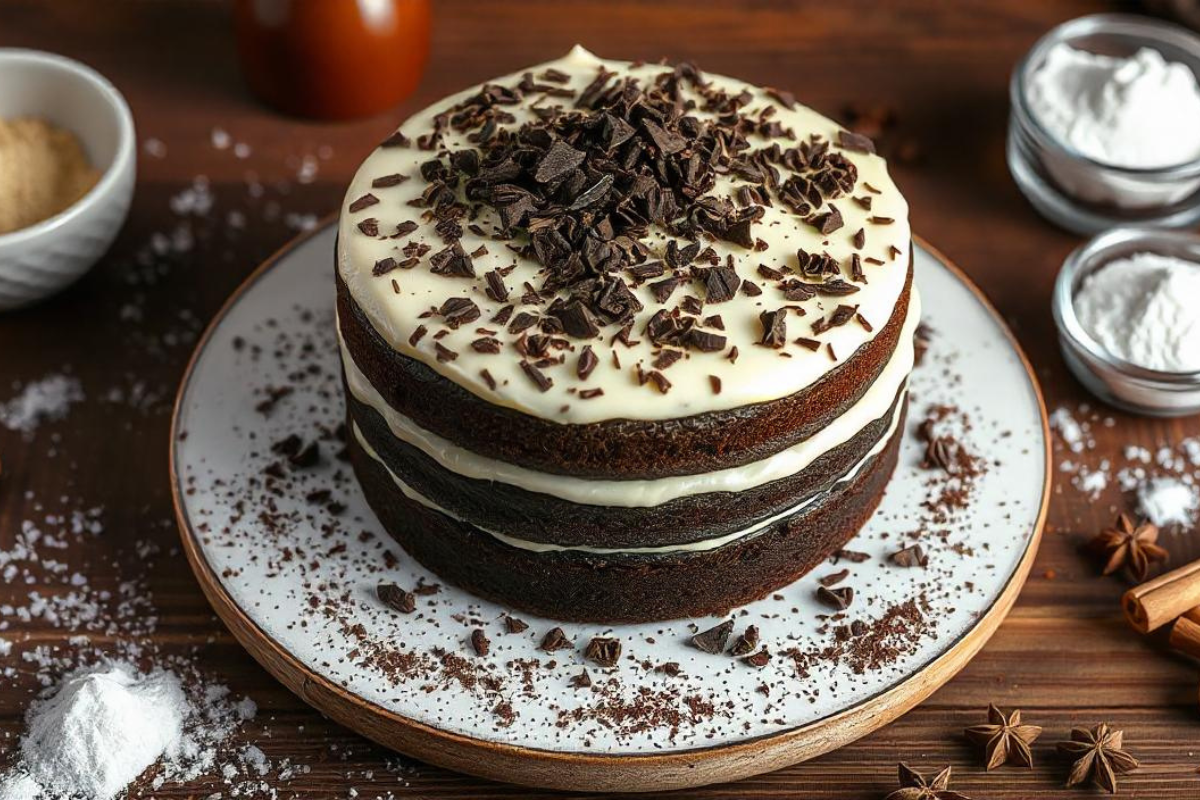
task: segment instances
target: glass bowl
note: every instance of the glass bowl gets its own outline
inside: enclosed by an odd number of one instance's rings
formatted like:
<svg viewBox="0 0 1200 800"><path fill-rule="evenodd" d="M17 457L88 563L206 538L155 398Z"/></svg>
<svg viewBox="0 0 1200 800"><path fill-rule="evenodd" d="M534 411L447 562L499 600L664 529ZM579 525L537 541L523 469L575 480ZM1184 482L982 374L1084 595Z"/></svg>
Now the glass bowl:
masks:
<svg viewBox="0 0 1200 800"><path fill-rule="evenodd" d="M1164 168L1129 168L1104 163L1086 156L1059 139L1042 125L1028 102L1027 81L1042 66L1049 51L1061 42L1089 52L1125 58L1145 46L1159 51L1166 60L1187 64L1200 80L1200 35L1177 25L1145 17L1121 14L1099 14L1081 17L1059 25L1040 38L1013 71L1010 82L1011 108L1006 153L1010 171L1022 192L1044 217L1073 232L1089 235L1123 225L1162 227L1185 227L1200 221L1200 159Z"/></svg>
<svg viewBox="0 0 1200 800"><path fill-rule="evenodd" d="M1200 412L1200 372L1168 372L1144 368L1113 354L1086 331L1075 314L1074 297L1086 279L1115 260L1143 252L1172 256L1197 263L1200 270L1200 235L1145 228L1118 228L1097 236L1074 251L1066 260L1057 277L1052 300L1053 314L1063 355L1070 369L1091 392L1109 404L1135 413L1152 416L1182 416Z"/></svg>

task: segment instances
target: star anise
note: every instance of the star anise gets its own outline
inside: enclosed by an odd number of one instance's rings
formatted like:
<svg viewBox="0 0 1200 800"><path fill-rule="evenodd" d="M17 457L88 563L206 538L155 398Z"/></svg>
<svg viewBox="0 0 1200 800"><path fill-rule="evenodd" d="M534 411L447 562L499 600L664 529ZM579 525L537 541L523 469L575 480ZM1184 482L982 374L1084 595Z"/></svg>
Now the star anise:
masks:
<svg viewBox="0 0 1200 800"><path fill-rule="evenodd" d="M947 766L931 779L927 781L923 775L902 762L898 767L900 788L888 794L885 800L971 800L966 796L948 788L952 767Z"/></svg>
<svg viewBox="0 0 1200 800"><path fill-rule="evenodd" d="M987 760L986 769L991 770L1006 763L1014 763L1031 769L1033 764L1030 746L1042 732L1043 728L1033 725L1025 725L1021 723L1021 711L1015 710L1007 717L993 704L989 704L988 713L988 724L969 727L965 731L965 736L973 743L984 746Z"/></svg>
<svg viewBox="0 0 1200 800"><path fill-rule="evenodd" d="M1109 575L1125 566L1133 580L1140 582L1145 579L1151 562L1166 561L1169 553L1157 543L1159 529L1147 520L1135 525L1129 514L1121 513L1112 527L1105 529L1092 540L1092 545L1107 559L1102 574Z"/></svg>
<svg viewBox="0 0 1200 800"><path fill-rule="evenodd" d="M1090 777L1093 782L1110 793L1116 794L1117 788L1116 776L1133 771L1139 767L1138 760L1122 749L1123 732L1111 730L1107 723L1101 723L1090 730L1077 728L1072 730L1071 740L1058 743L1058 750L1076 759L1065 786L1072 787L1085 782Z"/></svg>

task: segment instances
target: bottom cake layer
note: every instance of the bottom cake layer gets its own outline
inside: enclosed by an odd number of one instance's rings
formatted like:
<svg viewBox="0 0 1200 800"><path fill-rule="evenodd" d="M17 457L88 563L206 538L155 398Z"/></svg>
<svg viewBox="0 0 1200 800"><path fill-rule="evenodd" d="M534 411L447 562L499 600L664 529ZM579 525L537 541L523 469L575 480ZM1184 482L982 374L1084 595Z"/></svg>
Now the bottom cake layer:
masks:
<svg viewBox="0 0 1200 800"><path fill-rule="evenodd" d="M631 623L717 614L757 599L799 578L845 544L862 526L877 507L896 464L904 421L880 454L867 461L856 476L794 514L751 535L714 549L653 554L598 554L572 550L538 552L511 546L489 534L407 497L386 467L365 451L355 436L350 437L350 457L366 498L386 530L414 558L446 581L510 608L557 620L605 623Z"/></svg>

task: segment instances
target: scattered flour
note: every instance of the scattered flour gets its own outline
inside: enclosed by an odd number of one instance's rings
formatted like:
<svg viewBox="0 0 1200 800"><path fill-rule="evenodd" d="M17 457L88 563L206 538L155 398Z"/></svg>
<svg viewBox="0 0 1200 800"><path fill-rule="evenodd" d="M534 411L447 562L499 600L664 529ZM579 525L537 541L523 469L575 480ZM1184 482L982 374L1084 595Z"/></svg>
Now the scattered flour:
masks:
<svg viewBox="0 0 1200 800"><path fill-rule="evenodd" d="M1172 525L1191 526L1195 520L1196 513L1200 505L1200 497L1195 486L1173 477L1162 477L1149 480L1138 488L1138 502L1140 510L1156 525L1161 526Z"/></svg>
<svg viewBox="0 0 1200 800"><path fill-rule="evenodd" d="M77 378L60 373L48 375L40 380L29 383L15 397L4 403L0 403L0 423L9 429L30 435L44 422L61 420L66 417L71 405L84 399L84 394Z"/></svg>
<svg viewBox="0 0 1200 800"><path fill-rule="evenodd" d="M84 797L90 800L110 800L163 756L178 756L182 744L184 720L193 713L177 675L162 670L143 676L131 664L116 662L81 669L67 676L52 695L33 704L27 716L28 731L21 742L21 760L12 779L27 786L30 781L40 787L45 797Z"/></svg>

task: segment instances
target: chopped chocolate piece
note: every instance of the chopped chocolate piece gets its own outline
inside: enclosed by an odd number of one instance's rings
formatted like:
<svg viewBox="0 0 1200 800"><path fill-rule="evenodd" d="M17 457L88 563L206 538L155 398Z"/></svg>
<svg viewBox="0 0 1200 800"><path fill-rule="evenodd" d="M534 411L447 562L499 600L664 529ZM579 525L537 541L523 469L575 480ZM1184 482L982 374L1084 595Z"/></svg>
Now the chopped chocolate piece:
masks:
<svg viewBox="0 0 1200 800"><path fill-rule="evenodd" d="M506 614L504 618L506 632L512 634L524 632L529 627L527 623L520 619Z"/></svg>
<svg viewBox="0 0 1200 800"><path fill-rule="evenodd" d="M372 188L386 188L396 186L407 180L408 176L396 173L375 178L372 182Z"/></svg>
<svg viewBox="0 0 1200 800"><path fill-rule="evenodd" d="M590 187L580 194L568 207L568 211L579 211L598 202L612 189L614 182L614 176L610 174L603 176Z"/></svg>
<svg viewBox="0 0 1200 800"><path fill-rule="evenodd" d="M317 441L313 441L303 448L289 456L289 462L295 467L301 469L306 469L317 465L319 461L319 445Z"/></svg>
<svg viewBox="0 0 1200 800"><path fill-rule="evenodd" d="M550 313L561 322L563 330L566 334L575 338L584 339L595 338L599 332L599 327L595 319L584 303L579 300L573 300L556 309L551 307Z"/></svg>
<svg viewBox="0 0 1200 800"><path fill-rule="evenodd" d="M845 579L850 573L850 569L843 569L827 575L817 579L821 586L827 587L835 585Z"/></svg>
<svg viewBox="0 0 1200 800"><path fill-rule="evenodd" d="M461 297L451 297L444 302L439 311L446 325L452 329L456 329L463 325L474 321L480 318L481 314L479 307L469 298Z"/></svg>
<svg viewBox="0 0 1200 800"><path fill-rule="evenodd" d="M578 394L580 399L587 400L602 396L604 393L603 389L599 388L582 389Z"/></svg>
<svg viewBox="0 0 1200 800"><path fill-rule="evenodd" d="M435 342L434 345L436 357L439 362L446 363L457 359L458 353L446 347L440 342Z"/></svg>
<svg viewBox="0 0 1200 800"><path fill-rule="evenodd" d="M408 235L417 230L419 226L416 222L406 220L399 223L397 225L395 234L393 234L393 238L400 238Z"/></svg>
<svg viewBox="0 0 1200 800"><path fill-rule="evenodd" d="M854 247L861 250L865 245L866 241L865 228L860 228L854 235L852 241Z"/></svg>
<svg viewBox="0 0 1200 800"><path fill-rule="evenodd" d="M660 303L665 303L677 287L682 284L682 279L677 276L672 276L663 280L650 284L650 290L656 301Z"/></svg>
<svg viewBox="0 0 1200 800"><path fill-rule="evenodd" d="M856 253L851 255L851 276L854 281L861 283L866 283L866 277L862 265L862 261L859 255Z"/></svg>
<svg viewBox="0 0 1200 800"><path fill-rule="evenodd" d="M813 217L809 221L819 232L825 235L831 234L844 226L844 220L839 210L834 205L829 204L827 212Z"/></svg>
<svg viewBox="0 0 1200 800"><path fill-rule="evenodd" d="M534 178L538 183L551 183L565 176L574 170L584 161L585 153L577 150L563 140L556 140L542 157L538 163Z"/></svg>
<svg viewBox="0 0 1200 800"><path fill-rule="evenodd" d="M570 685L575 689L590 688L592 685L592 680L586 668L583 668L579 674L571 677L570 680Z"/></svg>
<svg viewBox="0 0 1200 800"><path fill-rule="evenodd" d="M472 349L483 354L497 354L501 352L502 346L500 341L493 337L482 337L471 342Z"/></svg>
<svg viewBox="0 0 1200 800"><path fill-rule="evenodd" d="M371 237L375 237L379 235L378 220L375 218L366 218L358 223L357 228L365 235Z"/></svg>
<svg viewBox="0 0 1200 800"><path fill-rule="evenodd" d="M901 567L913 567L917 566L924 567L928 564L928 559L922 548L917 544L913 544L891 554L889 558L892 563Z"/></svg>
<svg viewBox="0 0 1200 800"><path fill-rule="evenodd" d="M540 649L546 652L554 652L560 650L573 648L573 643L569 640L561 627L555 627L545 634L540 644Z"/></svg>
<svg viewBox="0 0 1200 800"><path fill-rule="evenodd" d="M348 208L348 212L355 213L378 203L379 201L377 197L368 192L351 203Z"/></svg>
<svg viewBox="0 0 1200 800"><path fill-rule="evenodd" d="M408 341L411 346L415 347L421 339L425 336L428 331L427 327L424 325L419 325L410 336Z"/></svg>
<svg viewBox="0 0 1200 800"><path fill-rule="evenodd" d="M487 284L486 293L489 298L502 303L507 301L509 295L509 291L499 270L493 269L485 274L485 279Z"/></svg>
<svg viewBox="0 0 1200 800"><path fill-rule="evenodd" d="M472 647L478 656L488 656L490 649L490 641L483 630L478 628L472 631L470 639Z"/></svg>
<svg viewBox="0 0 1200 800"><path fill-rule="evenodd" d="M684 343L689 347L702 352L719 352L725 348L727 337L691 327L686 333L683 338Z"/></svg>
<svg viewBox="0 0 1200 800"><path fill-rule="evenodd" d="M893 223L894 219L889 217L875 216L870 216L867 221L870 223L878 225L889 225Z"/></svg>
<svg viewBox="0 0 1200 800"><path fill-rule="evenodd" d="M788 110L793 110L796 105L796 100L793 94L787 91L769 87L765 87L764 90L768 96L776 100Z"/></svg>
<svg viewBox="0 0 1200 800"><path fill-rule="evenodd" d="M710 654L718 654L723 652L729 637L734 627L734 620L727 620L717 625L694 635L691 640L693 645L703 652Z"/></svg>
<svg viewBox="0 0 1200 800"><path fill-rule="evenodd" d="M873 332L874 330L873 326L869 323L861 313L855 313L855 320L859 323L861 327L868 332Z"/></svg>
<svg viewBox="0 0 1200 800"><path fill-rule="evenodd" d="M408 147L411 141L403 134L399 131L394 131L378 146L382 148L401 147Z"/></svg>
<svg viewBox="0 0 1200 800"><path fill-rule="evenodd" d="M897 257L902 254L903 251L895 245L889 245L889 259L893 260Z"/></svg>
<svg viewBox="0 0 1200 800"><path fill-rule="evenodd" d="M730 655L734 657L740 657L748 655L758 647L760 636L758 628L751 624L737 639L730 650Z"/></svg>
<svg viewBox="0 0 1200 800"><path fill-rule="evenodd" d="M857 197L853 197L852 200L863 209L869 211L872 209L873 198L870 196L861 196Z"/></svg>
<svg viewBox="0 0 1200 800"><path fill-rule="evenodd" d="M616 666L622 651L622 644L618 639L609 637L593 637L585 648L584 657L605 668L610 668Z"/></svg>
<svg viewBox="0 0 1200 800"><path fill-rule="evenodd" d="M480 371L481 377L492 391L496 390L498 385L494 378L486 368Z"/></svg>
<svg viewBox="0 0 1200 800"><path fill-rule="evenodd" d="M713 393L719 395L722 389L722 383L721 378L715 375L709 375L710 386Z"/></svg>
<svg viewBox="0 0 1200 800"><path fill-rule="evenodd" d="M683 356L682 352L675 350L662 350L655 358L651 365L656 369L661 370L666 369L671 366Z"/></svg>
<svg viewBox="0 0 1200 800"><path fill-rule="evenodd" d="M644 118L641 122L643 130L648 134L649 138L663 155L668 155L678 152L686 147L687 141L684 137L676 133L665 130L648 118Z"/></svg>
<svg viewBox="0 0 1200 800"><path fill-rule="evenodd" d="M582 349L577 364L577 376L582 380L586 380L600 362L590 345L585 345Z"/></svg>
<svg viewBox="0 0 1200 800"><path fill-rule="evenodd" d="M754 283L748 280L742 280L741 289L744 294L748 296L758 296L762 294L761 288Z"/></svg>
<svg viewBox="0 0 1200 800"><path fill-rule="evenodd" d="M764 668L770 661L770 654L766 648L764 648L758 652L743 659L744 663L757 668Z"/></svg>
<svg viewBox="0 0 1200 800"><path fill-rule="evenodd" d="M672 386L672 384L659 370L649 370L645 375L647 381L653 383L660 393L667 394Z"/></svg>
<svg viewBox="0 0 1200 800"><path fill-rule="evenodd" d="M662 276L665 271L663 262L659 261L654 261L630 267L628 271L636 280L641 281Z"/></svg>
<svg viewBox="0 0 1200 800"><path fill-rule="evenodd" d="M846 549L840 549L834 553L835 564L839 559L844 559L853 563L862 563L870 559L870 555L863 552Z"/></svg>
<svg viewBox="0 0 1200 800"><path fill-rule="evenodd" d="M372 272L373 276L378 277L386 274L394 270L399 266L396 260L391 257L386 257L375 262Z"/></svg>
<svg viewBox="0 0 1200 800"><path fill-rule="evenodd" d="M817 340L805 337L798 337L794 342L814 352L821 348L821 343Z"/></svg>
<svg viewBox="0 0 1200 800"><path fill-rule="evenodd" d="M456 242L435 254L431 257L432 273L450 277L475 277L475 272L471 257L464 251L460 243Z"/></svg>
<svg viewBox="0 0 1200 800"><path fill-rule="evenodd" d="M759 275L769 280L781 280L785 277L785 273L783 271L763 265L759 265L757 269Z"/></svg>
<svg viewBox="0 0 1200 800"><path fill-rule="evenodd" d="M852 587L830 588L824 585L817 587L816 593L816 597L819 601L828 606L838 610L844 610L850 606L853 600L854 593Z"/></svg>
<svg viewBox="0 0 1200 800"><path fill-rule="evenodd" d="M707 302L712 303L724 302L733 298L741 282L734 269L728 266L722 266L704 269L703 276L705 285Z"/></svg>
<svg viewBox="0 0 1200 800"><path fill-rule="evenodd" d="M537 386L541 392L547 392L553 385L553 380L544 374L536 365L525 360L521 360L520 366L523 370Z"/></svg>
<svg viewBox="0 0 1200 800"><path fill-rule="evenodd" d="M786 326L787 309L779 309L774 311L764 311L760 313L760 321L763 331L760 344L777 349L784 347L787 341Z"/></svg>
<svg viewBox="0 0 1200 800"><path fill-rule="evenodd" d="M375 590L380 601L390 608L401 613L410 614L416 609L415 595L411 592L406 591L394 584L379 584Z"/></svg>
<svg viewBox="0 0 1200 800"><path fill-rule="evenodd" d="M860 134L845 130L839 130L837 136L837 145L844 149L856 152L871 154L875 153L875 146L873 141L868 137Z"/></svg>

